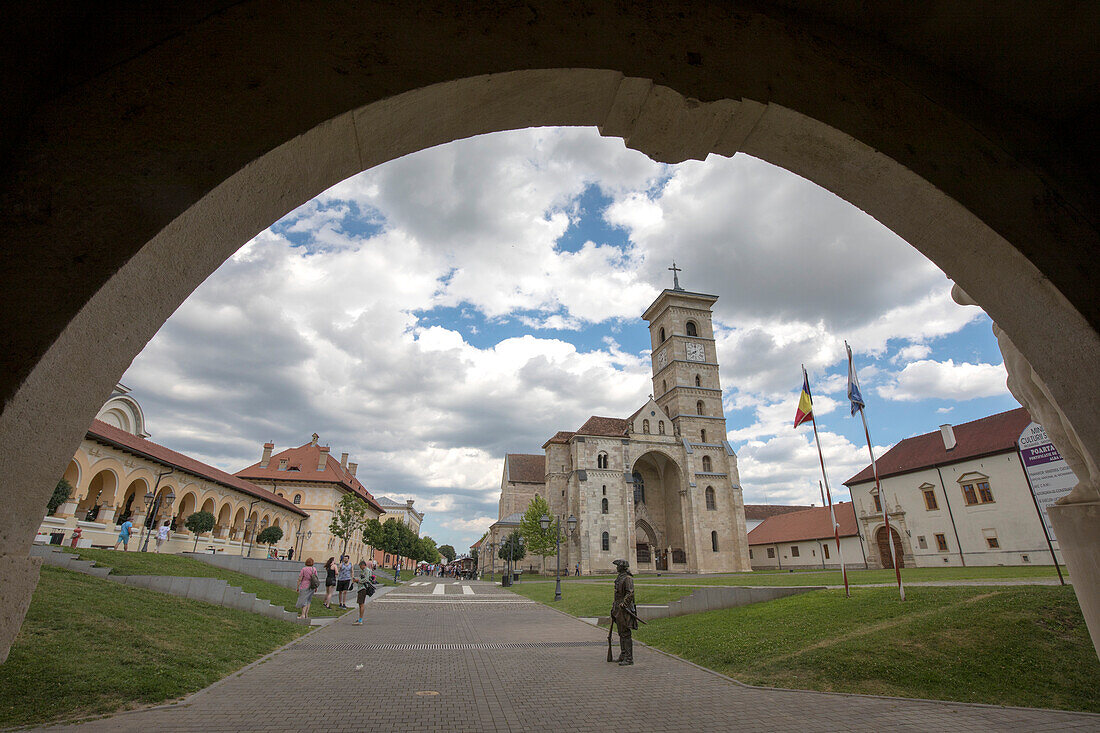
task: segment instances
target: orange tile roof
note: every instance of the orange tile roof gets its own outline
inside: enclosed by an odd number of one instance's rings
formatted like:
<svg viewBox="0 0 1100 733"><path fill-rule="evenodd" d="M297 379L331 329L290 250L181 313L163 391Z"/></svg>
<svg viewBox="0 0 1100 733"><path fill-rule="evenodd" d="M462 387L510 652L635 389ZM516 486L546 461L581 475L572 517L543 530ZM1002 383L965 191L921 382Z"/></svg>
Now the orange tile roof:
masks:
<svg viewBox="0 0 1100 733"><path fill-rule="evenodd" d="M571 438L576 434L569 431L559 431L542 445L543 448L550 444L563 444L568 443Z"/></svg>
<svg viewBox="0 0 1100 733"><path fill-rule="evenodd" d="M322 447L311 442L295 448L289 448L271 456L266 468L260 468L260 461L239 471L235 475L242 478L257 480L281 480L286 481L331 483L358 496L374 509L381 514L384 510L356 477L340 465L339 461L331 455L327 455L324 469L318 470ZM281 459L287 459L287 470L278 470Z"/></svg>
<svg viewBox="0 0 1100 733"><path fill-rule="evenodd" d="M1023 431L1032 420L1026 409L1021 407L1016 409L982 418L952 427L957 445L950 451L946 451L940 430L902 440L876 460L880 478L907 473L935 466L948 464L971 458L1016 450L1016 442ZM843 483L848 486L874 480L872 467L868 464L863 470Z"/></svg>
<svg viewBox="0 0 1100 733"><path fill-rule="evenodd" d="M759 525L748 533L748 541L750 546L809 540L826 539L834 536L828 507L814 507L809 509L772 516L767 518ZM851 502L833 504L841 536L853 536L857 534L855 513Z"/></svg>
<svg viewBox="0 0 1100 733"><path fill-rule="evenodd" d="M595 416L591 416L576 432L577 435L608 436L621 436L626 435L629 424L628 420L618 418Z"/></svg>
<svg viewBox="0 0 1100 733"><path fill-rule="evenodd" d="M545 456L541 454L506 454L507 470L507 480L512 482L544 484L545 480Z"/></svg>
<svg viewBox="0 0 1100 733"><path fill-rule="evenodd" d="M294 512L302 516L310 516L306 512L284 498L237 476L232 475L187 456L98 420L93 421L87 432L87 438L105 443L165 465L170 466L263 500Z"/></svg>
<svg viewBox="0 0 1100 733"><path fill-rule="evenodd" d="M813 508L811 505L764 505L744 504L745 514L746 520L763 520L769 517L792 512L800 511Z"/></svg>

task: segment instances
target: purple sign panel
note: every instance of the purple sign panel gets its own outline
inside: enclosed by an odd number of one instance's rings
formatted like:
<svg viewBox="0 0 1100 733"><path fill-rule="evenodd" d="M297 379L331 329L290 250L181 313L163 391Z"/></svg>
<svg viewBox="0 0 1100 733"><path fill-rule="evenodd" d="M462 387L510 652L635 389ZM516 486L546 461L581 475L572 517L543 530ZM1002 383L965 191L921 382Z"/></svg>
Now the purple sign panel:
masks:
<svg viewBox="0 0 1100 733"><path fill-rule="evenodd" d="M1054 532L1047 515L1047 508L1068 493L1078 482L1076 477L1051 441L1042 426L1033 421L1023 432L1018 441L1020 456L1043 521L1051 538L1056 540Z"/></svg>

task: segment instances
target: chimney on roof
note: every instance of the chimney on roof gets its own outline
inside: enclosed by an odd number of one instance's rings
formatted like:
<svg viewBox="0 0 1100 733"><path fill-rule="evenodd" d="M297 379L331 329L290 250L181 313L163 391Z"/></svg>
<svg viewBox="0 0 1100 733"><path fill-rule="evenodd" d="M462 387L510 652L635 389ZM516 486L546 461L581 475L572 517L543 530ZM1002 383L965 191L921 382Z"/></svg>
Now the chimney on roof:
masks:
<svg viewBox="0 0 1100 733"><path fill-rule="evenodd" d="M263 444L263 450L260 464L260 468L267 468L269 464L273 449L274 449L274 444L270 442Z"/></svg>
<svg viewBox="0 0 1100 733"><path fill-rule="evenodd" d="M342 469L346 469L347 467L349 454L345 452L341 454L340 464Z"/></svg>
<svg viewBox="0 0 1100 733"><path fill-rule="evenodd" d="M356 463L348 463L347 467L349 472L352 476L356 475L358 464Z"/></svg>
<svg viewBox="0 0 1100 733"><path fill-rule="evenodd" d="M327 467L327 461L330 449L327 445L320 447L319 459L317 469L319 471L324 471Z"/></svg>
<svg viewBox="0 0 1100 733"><path fill-rule="evenodd" d="M945 448L948 451L952 450L957 444L952 425L950 424L944 424L940 426L941 434Z"/></svg>

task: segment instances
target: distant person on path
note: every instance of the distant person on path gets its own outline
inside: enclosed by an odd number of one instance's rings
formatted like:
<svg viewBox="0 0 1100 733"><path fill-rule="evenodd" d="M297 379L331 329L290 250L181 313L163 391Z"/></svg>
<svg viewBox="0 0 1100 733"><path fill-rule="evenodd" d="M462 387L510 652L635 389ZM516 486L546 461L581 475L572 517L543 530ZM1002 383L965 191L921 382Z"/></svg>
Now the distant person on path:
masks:
<svg viewBox="0 0 1100 733"><path fill-rule="evenodd" d="M575 567L575 571L574 575L579 577L580 573L580 566L579 562L577 562Z"/></svg>
<svg viewBox="0 0 1100 733"><path fill-rule="evenodd" d="M330 556L323 566L326 571L326 581L325 579L326 593L324 603L325 608L331 608L331 599L337 583L337 571L334 565L335 558Z"/></svg>
<svg viewBox="0 0 1100 733"><path fill-rule="evenodd" d="M372 582L371 572L367 569L367 562L361 559L357 572L356 570L354 581L358 588L357 597L357 602L359 614L358 618L352 625L362 625L366 598L374 593L374 586Z"/></svg>
<svg viewBox="0 0 1100 733"><path fill-rule="evenodd" d="M169 523L165 522L162 526L158 528L155 543L156 541L156 548L154 552L159 553L162 546L168 539L170 528Z"/></svg>
<svg viewBox="0 0 1100 733"><path fill-rule="evenodd" d="M286 557L287 561L291 561L293 559L294 551L293 547L292 547L288 549Z"/></svg>
<svg viewBox="0 0 1100 733"><path fill-rule="evenodd" d="M308 618L313 595L319 586L319 580L317 572L314 566L314 561L312 557L306 559L304 566L300 571L297 586L299 596L296 604L299 618Z"/></svg>
<svg viewBox="0 0 1100 733"><path fill-rule="evenodd" d="M128 519L120 525L120 530L116 544L113 549L117 550L120 543L123 547L124 551L128 551L128 541L129 541L133 525L132 520Z"/></svg>
<svg viewBox="0 0 1100 733"><path fill-rule="evenodd" d="M395 563L393 567L394 574L394 578L395 582L399 582L399 567L397 563Z"/></svg>
<svg viewBox="0 0 1100 733"><path fill-rule="evenodd" d="M336 589L338 593L339 608L344 609L349 607L346 605L347 593L351 585L351 578L353 566L348 555L342 555L337 578L337 584Z"/></svg>

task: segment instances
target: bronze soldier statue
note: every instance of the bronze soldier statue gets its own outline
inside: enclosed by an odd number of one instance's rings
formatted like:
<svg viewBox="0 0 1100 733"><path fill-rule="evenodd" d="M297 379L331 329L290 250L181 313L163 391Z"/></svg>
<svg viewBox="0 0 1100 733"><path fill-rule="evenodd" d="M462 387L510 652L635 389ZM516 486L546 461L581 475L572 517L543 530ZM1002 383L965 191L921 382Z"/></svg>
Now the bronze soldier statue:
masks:
<svg viewBox="0 0 1100 733"><path fill-rule="evenodd" d="M614 597L611 613L611 618L618 630L621 654L617 663L621 666L633 665L632 642L632 630L638 628L638 623L632 575L629 571L629 561L621 559L613 562L619 571L614 584Z"/></svg>

